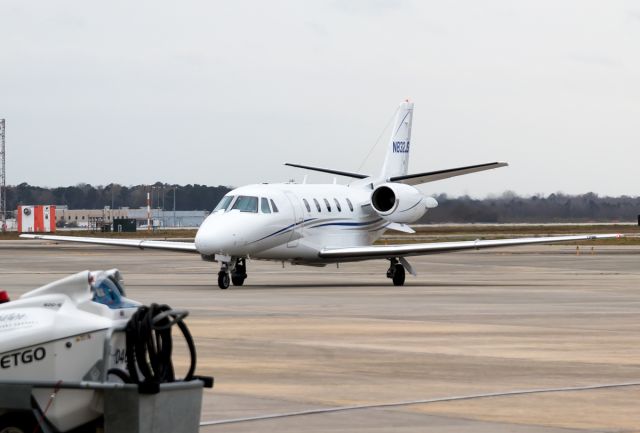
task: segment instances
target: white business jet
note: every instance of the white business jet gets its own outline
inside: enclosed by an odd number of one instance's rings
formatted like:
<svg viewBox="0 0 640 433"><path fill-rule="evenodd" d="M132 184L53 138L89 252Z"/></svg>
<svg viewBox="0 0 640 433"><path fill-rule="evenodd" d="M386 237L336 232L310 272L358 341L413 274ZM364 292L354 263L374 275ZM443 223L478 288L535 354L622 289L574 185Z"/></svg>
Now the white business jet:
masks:
<svg viewBox="0 0 640 433"><path fill-rule="evenodd" d="M234 285L242 285L247 277L246 258L287 262L299 265L322 266L331 263L377 259L388 259L390 264L386 274L397 287L405 283L405 270L416 276L415 271L406 258L411 256L467 250L530 244L619 237L621 235L589 235L545 237L388 245L373 245L387 229L410 233L414 232L407 224L418 221L428 210L437 207L437 200L422 194L415 185L506 166L502 161L437 171L408 174L413 104L407 101L399 105L381 173L372 176L329 169L292 164L285 165L347 177L354 179L349 185L292 183L248 185L235 189L226 194L196 232L195 242L114 239L28 234L21 235L26 238L167 250L200 254L203 260L219 262L221 266L218 276L218 284L221 289L227 289L232 281Z"/></svg>

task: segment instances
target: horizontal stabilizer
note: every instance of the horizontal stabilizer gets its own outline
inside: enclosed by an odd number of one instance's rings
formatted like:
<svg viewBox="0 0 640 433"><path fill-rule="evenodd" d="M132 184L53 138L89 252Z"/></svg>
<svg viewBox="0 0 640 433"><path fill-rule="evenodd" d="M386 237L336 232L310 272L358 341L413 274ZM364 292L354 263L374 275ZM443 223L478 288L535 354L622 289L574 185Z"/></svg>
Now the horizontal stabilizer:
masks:
<svg viewBox="0 0 640 433"><path fill-rule="evenodd" d="M504 162L494 162L490 163L476 165L449 169L415 174L411 174L391 177L388 181L401 183L409 185L416 185L468 174L508 166L508 164Z"/></svg>
<svg viewBox="0 0 640 433"><path fill-rule="evenodd" d="M287 163L283 165L299 168L327 173L354 178L360 179L364 179L370 177L367 175L347 172L329 169L314 167L295 164Z"/></svg>

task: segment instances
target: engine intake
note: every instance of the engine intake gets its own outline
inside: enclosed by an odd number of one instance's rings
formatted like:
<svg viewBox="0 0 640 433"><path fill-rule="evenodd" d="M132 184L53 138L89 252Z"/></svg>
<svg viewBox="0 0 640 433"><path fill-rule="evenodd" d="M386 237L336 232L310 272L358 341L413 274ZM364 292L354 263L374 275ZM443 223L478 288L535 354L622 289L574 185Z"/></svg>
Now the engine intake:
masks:
<svg viewBox="0 0 640 433"><path fill-rule="evenodd" d="M372 195L371 199L373 208L379 213L386 213L393 212L394 208L398 206L398 202L396 199L396 195L390 187L383 185L375 190Z"/></svg>
<svg viewBox="0 0 640 433"><path fill-rule="evenodd" d="M399 223L411 223L416 221L422 217L429 208L433 208L437 206L437 201L431 197L426 197L418 190L412 186L398 183L387 183L379 186L374 190L371 196L371 204L374 210L381 216L389 221Z"/></svg>

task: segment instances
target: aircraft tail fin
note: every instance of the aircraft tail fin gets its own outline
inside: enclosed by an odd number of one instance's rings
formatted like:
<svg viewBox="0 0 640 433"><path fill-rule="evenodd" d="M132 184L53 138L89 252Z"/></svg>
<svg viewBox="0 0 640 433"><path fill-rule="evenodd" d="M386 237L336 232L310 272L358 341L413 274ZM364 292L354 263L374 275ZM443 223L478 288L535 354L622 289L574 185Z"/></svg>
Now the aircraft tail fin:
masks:
<svg viewBox="0 0 640 433"><path fill-rule="evenodd" d="M408 173L408 168L410 145L411 132L413 109L413 103L407 100L401 103L397 111L396 115L381 174L381 178L386 180L392 177L403 176Z"/></svg>

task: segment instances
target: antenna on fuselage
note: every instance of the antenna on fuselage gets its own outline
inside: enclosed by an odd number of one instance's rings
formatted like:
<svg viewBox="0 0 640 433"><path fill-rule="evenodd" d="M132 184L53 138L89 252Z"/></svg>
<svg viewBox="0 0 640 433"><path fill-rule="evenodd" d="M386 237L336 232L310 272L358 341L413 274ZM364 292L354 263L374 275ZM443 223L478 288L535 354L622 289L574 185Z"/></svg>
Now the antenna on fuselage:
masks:
<svg viewBox="0 0 640 433"><path fill-rule="evenodd" d="M304 175L302 184L306 184L307 183L307 179L308 175Z"/></svg>

